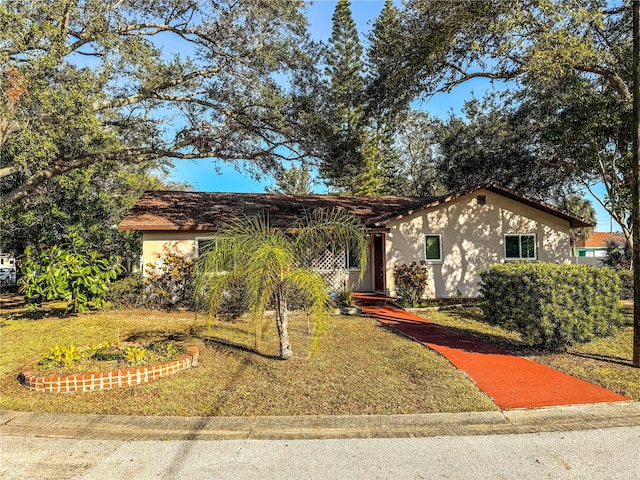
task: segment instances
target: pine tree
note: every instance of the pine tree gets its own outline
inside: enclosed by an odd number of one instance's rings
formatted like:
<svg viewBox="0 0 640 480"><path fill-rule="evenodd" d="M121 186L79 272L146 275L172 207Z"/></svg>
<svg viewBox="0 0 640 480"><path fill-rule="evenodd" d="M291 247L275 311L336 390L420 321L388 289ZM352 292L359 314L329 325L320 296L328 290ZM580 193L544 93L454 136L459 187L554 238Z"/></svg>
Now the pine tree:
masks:
<svg viewBox="0 0 640 480"><path fill-rule="evenodd" d="M326 134L329 148L320 170L321 175L331 187L341 192L352 193L352 182L362 166L361 124L363 111L362 100L364 89L362 49L357 30L351 13L349 0L339 0L332 16L333 26L326 57L326 73L329 83L325 104L328 110L325 115L328 126Z"/></svg>
<svg viewBox="0 0 640 480"><path fill-rule="evenodd" d="M299 167L293 165L288 169L283 169L275 174L275 182L274 186L270 188L266 188L266 192L294 195L301 195L312 194L314 181L311 175L309 168L304 164Z"/></svg>
<svg viewBox="0 0 640 480"><path fill-rule="evenodd" d="M392 137L387 126L387 122L374 112L366 111L365 63L362 58L363 51L355 24L352 17L349 0L339 0L332 18L333 27L328 49L326 73L329 79L329 96L331 129L333 134L331 155L321 170L321 175L336 189L353 195L380 195L390 193L390 175L391 167L388 165L392 150Z"/></svg>
<svg viewBox="0 0 640 480"><path fill-rule="evenodd" d="M339 120L338 129L346 133L355 133L359 127L363 112L362 103L362 97L364 90L364 81L363 77L364 63L362 59L363 51L352 15L349 0L339 0L332 17L332 34L329 40L329 47L327 57L327 67L326 72L330 80L331 94L335 103L335 111Z"/></svg>
<svg viewBox="0 0 640 480"><path fill-rule="evenodd" d="M369 109L388 117L393 115L402 103L397 98L389 98L388 91L393 91L395 97L403 90L395 85L402 81L403 77L402 71L403 67L393 53L398 48L398 44L401 40L400 10L393 5L393 0L385 0L385 4L379 15L374 22L368 37L369 45L367 52L367 98ZM408 97L410 91L404 91L407 96L406 103L410 101Z"/></svg>
<svg viewBox="0 0 640 480"><path fill-rule="evenodd" d="M393 139L389 130L375 119L371 119L372 124L367 126L363 131L363 147L362 152L363 164L358 172L353 178L351 191L354 195L367 196L385 195L396 194L395 182L395 168L394 161L396 157L393 147Z"/></svg>

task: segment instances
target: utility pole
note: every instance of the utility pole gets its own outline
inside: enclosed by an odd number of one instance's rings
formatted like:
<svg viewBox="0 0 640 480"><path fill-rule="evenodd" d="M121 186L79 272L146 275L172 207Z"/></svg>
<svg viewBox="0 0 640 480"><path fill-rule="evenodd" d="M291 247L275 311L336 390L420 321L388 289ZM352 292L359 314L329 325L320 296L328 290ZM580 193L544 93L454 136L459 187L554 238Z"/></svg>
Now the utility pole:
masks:
<svg viewBox="0 0 640 480"><path fill-rule="evenodd" d="M633 325L633 356L632 360L633 366L640 368L640 0L632 0L633 30L633 120L632 168L633 175L632 190L633 266L634 294Z"/></svg>

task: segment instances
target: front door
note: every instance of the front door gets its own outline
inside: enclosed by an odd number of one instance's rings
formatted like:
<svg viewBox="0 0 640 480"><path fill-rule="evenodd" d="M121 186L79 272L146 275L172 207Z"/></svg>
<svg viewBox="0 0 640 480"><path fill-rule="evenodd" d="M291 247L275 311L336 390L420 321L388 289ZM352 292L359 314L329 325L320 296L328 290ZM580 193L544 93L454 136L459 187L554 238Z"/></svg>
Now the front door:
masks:
<svg viewBox="0 0 640 480"><path fill-rule="evenodd" d="M376 291L385 292L385 262L384 239L383 234L377 234L373 236L374 242L374 287Z"/></svg>

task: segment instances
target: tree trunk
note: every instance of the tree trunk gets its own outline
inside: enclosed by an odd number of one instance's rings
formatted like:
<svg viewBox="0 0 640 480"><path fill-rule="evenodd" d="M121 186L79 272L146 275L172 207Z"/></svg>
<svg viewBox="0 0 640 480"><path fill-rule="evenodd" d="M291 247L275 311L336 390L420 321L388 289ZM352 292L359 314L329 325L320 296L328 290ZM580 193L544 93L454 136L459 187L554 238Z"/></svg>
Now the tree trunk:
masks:
<svg viewBox="0 0 640 480"><path fill-rule="evenodd" d="M288 330L288 317L286 297L283 291L280 288L276 293L276 316L277 328L279 336L280 352L280 358L284 360L289 359L293 356L289 339Z"/></svg>
<svg viewBox="0 0 640 480"><path fill-rule="evenodd" d="M634 332L632 364L636 367L640 367L640 0L634 0L632 4L633 14L633 96L633 143L632 162L633 166L632 203L632 225L633 243L632 247L634 290L633 328Z"/></svg>

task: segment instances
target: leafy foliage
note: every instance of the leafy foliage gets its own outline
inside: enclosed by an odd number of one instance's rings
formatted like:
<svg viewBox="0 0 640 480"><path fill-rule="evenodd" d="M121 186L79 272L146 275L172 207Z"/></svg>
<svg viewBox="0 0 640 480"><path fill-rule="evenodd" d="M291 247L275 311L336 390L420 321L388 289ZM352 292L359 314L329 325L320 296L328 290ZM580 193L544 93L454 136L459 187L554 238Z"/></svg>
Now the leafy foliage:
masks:
<svg viewBox="0 0 640 480"><path fill-rule="evenodd" d="M622 318L618 306L620 295L620 280L612 269L579 265L570 265L513 263L493 265L489 270L481 273L481 293L484 299L483 306L484 315L489 322L520 333L524 341L546 350L563 350L570 344L587 342L596 337L603 337L614 333Z"/></svg>
<svg viewBox="0 0 640 480"><path fill-rule="evenodd" d="M605 256L602 265L618 270L622 269L629 270L631 266L631 250L627 242L621 241L614 238L605 239Z"/></svg>
<svg viewBox="0 0 640 480"><path fill-rule="evenodd" d="M313 182L309 169L306 165L301 165L300 167L293 165L288 169L282 169L275 174L275 184L273 188L267 188L267 192L295 195L311 194Z"/></svg>
<svg viewBox="0 0 640 480"><path fill-rule="evenodd" d="M353 307L353 293L350 289L345 289L338 292L336 300L339 307Z"/></svg>
<svg viewBox="0 0 640 480"><path fill-rule="evenodd" d="M394 163L394 176L392 193L396 195L411 196L437 196L445 194L449 187L444 184L446 171L443 164L446 160L443 155L439 144L442 128L441 123L424 112L409 112L403 118L396 130L394 148L396 159Z"/></svg>
<svg viewBox="0 0 640 480"><path fill-rule="evenodd" d="M133 308L145 306L144 297L144 280L141 274L137 273L126 276L111 283L107 296L107 300L113 308Z"/></svg>
<svg viewBox="0 0 640 480"><path fill-rule="evenodd" d="M138 365L143 364L147 356L147 350L141 347L135 346L126 346L124 352L124 357L130 364L134 365Z"/></svg>
<svg viewBox="0 0 640 480"><path fill-rule="evenodd" d="M169 310L181 307L188 307L192 305L191 284L194 271L195 260L186 258L173 252L167 252L158 263L151 263L146 266L146 276L144 280L144 302L147 307Z"/></svg>
<svg viewBox="0 0 640 480"><path fill-rule="evenodd" d="M151 173L152 165L132 165L122 166L107 164L74 171L53 178L22 202L3 204L0 210L0 227L3 232L0 242L0 250L21 255L29 245L39 252L60 243L66 234L74 234L82 238L84 242L107 257L118 256L127 270L137 265L141 247L141 234L134 231L120 231L115 228L145 190L185 190L190 186L165 181Z"/></svg>
<svg viewBox="0 0 640 480"><path fill-rule="evenodd" d="M186 350L185 346L171 342L157 342L149 344L115 344L105 341L101 343L80 348L72 344L67 346L56 345L36 365L39 372L45 374L53 372L64 373L75 373L97 371L122 367L142 365L146 363L172 360L183 354Z"/></svg>
<svg viewBox="0 0 640 480"><path fill-rule="evenodd" d="M482 102L474 100L465 103L463 111L466 118L450 117L435 128L438 145L438 161L439 180L445 186L447 191L454 191L494 182L514 189L524 194L532 194L537 197L547 196L558 187L566 184L566 177L561 170L549 164L532 150L531 145L536 142L537 131L531 128L530 117L520 108L514 108L506 104L501 104L493 97L488 97Z"/></svg>
<svg viewBox="0 0 640 480"><path fill-rule="evenodd" d="M0 83L4 100L0 106L0 187L7 204L25 199L58 175L95 165L145 163L167 158L215 158L225 161L245 160L259 172L269 170L283 158L295 156L294 126L286 106L290 99L289 85L280 80L310 67L305 19L301 13L304 1L278 0L267 2L192 2L184 0L161 0L153 2L62 2L9 0L0 4L0 24L7 26L1 30ZM176 48L172 54L160 48L159 39Z"/></svg>
<svg viewBox="0 0 640 480"><path fill-rule="evenodd" d="M413 262L406 264L400 264L394 265L393 270L394 280L398 296L401 298L401 304L406 307L417 307L423 297L428 280L428 272L425 261L419 262Z"/></svg>
<svg viewBox="0 0 640 480"><path fill-rule="evenodd" d="M558 205L559 208L594 224L596 223L596 213L590 201L577 195L572 195L562 198ZM593 233L594 229L593 227L584 227L586 228L572 229L570 231L570 240L572 248L574 248L578 240L585 241Z"/></svg>
<svg viewBox="0 0 640 480"><path fill-rule="evenodd" d="M621 286L621 299L626 300L634 300L634 287L633 274L632 270L622 269L617 272L620 278Z"/></svg>
<svg viewBox="0 0 640 480"><path fill-rule="evenodd" d="M123 269L112 259L104 258L96 252L87 249L81 239L73 234L68 237L69 242L59 247L55 246L36 255L31 248L27 248L26 257L21 261L22 276L19 282L19 291L25 295L26 302L30 304L40 304L45 300L65 300L67 312L83 312L91 307L98 308L104 306L110 282L114 280Z"/></svg>
<svg viewBox="0 0 640 480"><path fill-rule="evenodd" d="M70 345L66 347L61 347L57 345L52 348L47 356L39 362L40 365L55 366L62 366L68 368L76 361L81 359L81 353L75 345Z"/></svg>

